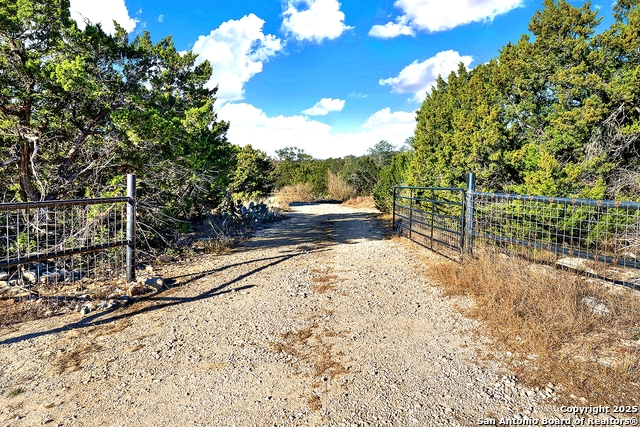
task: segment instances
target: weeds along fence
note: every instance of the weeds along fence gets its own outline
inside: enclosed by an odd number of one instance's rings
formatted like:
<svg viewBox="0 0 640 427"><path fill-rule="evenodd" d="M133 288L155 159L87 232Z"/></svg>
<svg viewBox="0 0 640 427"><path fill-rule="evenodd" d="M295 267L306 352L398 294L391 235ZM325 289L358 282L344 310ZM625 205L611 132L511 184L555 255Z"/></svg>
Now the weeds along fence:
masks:
<svg viewBox="0 0 640 427"><path fill-rule="evenodd" d="M127 281L135 280L135 175L127 175L127 197L121 197L0 204L0 288L6 291L17 291L46 296L49 292L71 284L75 290L82 291L88 280L109 281L122 280L123 273Z"/></svg>
<svg viewBox="0 0 640 427"><path fill-rule="evenodd" d="M400 187L394 188L393 223L396 231L427 247L461 258L488 252L498 252L506 256L528 261L536 265L559 268L583 275L588 281L615 284L609 306L620 307L635 314L640 314L640 203L629 202L475 192L475 174L469 174L467 189L454 188Z"/></svg>

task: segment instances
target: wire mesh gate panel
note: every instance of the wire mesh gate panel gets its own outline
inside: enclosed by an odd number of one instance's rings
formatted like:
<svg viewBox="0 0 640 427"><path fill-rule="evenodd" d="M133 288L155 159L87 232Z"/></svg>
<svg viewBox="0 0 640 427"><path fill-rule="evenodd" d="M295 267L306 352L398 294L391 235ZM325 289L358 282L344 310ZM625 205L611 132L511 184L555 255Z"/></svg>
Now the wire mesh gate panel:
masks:
<svg viewBox="0 0 640 427"><path fill-rule="evenodd" d="M5 290L21 290L34 294L44 294L53 289L58 289L69 283L76 285L76 290L82 290L86 281L91 280L109 281L119 279L126 271L127 279L131 280L133 275L135 240L133 225L135 216L134 204L135 198L135 177L128 176L128 197L0 204L0 285Z"/></svg>
<svg viewBox="0 0 640 427"><path fill-rule="evenodd" d="M400 186L394 188L393 203L393 227L396 232L432 249L440 249L444 248L458 252L462 252L464 241L464 207L465 203L464 190L459 188L413 187Z"/></svg>

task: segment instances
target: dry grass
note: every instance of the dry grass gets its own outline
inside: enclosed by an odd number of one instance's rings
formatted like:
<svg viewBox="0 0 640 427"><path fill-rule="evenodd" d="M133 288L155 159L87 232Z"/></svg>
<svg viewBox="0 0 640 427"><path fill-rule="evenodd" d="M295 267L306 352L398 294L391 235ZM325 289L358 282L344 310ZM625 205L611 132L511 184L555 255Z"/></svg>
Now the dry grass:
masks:
<svg viewBox="0 0 640 427"><path fill-rule="evenodd" d="M317 293L319 294L323 294L329 292L337 290L336 286L330 283L324 283L322 284L316 285L312 285L312 290Z"/></svg>
<svg viewBox="0 0 640 427"><path fill-rule="evenodd" d="M296 331L293 331L282 334L280 342L271 343L272 350L276 353L285 353L290 355L307 365L310 370L310 375L318 380L327 381L348 372L348 370L335 358L343 354L333 354L333 344L326 342L326 338L341 336L326 329L318 330L320 329L316 323L312 323L306 327Z"/></svg>
<svg viewBox="0 0 640 427"><path fill-rule="evenodd" d="M223 369L227 366L227 364L223 362L212 362L214 363L203 364L202 367L206 370L219 371Z"/></svg>
<svg viewBox="0 0 640 427"><path fill-rule="evenodd" d="M0 318L0 328L9 328L13 325L32 320L48 317L50 316L50 310L46 305L40 304L34 304L35 301L30 299L14 298L0 299L0 310L3 314Z"/></svg>
<svg viewBox="0 0 640 427"><path fill-rule="evenodd" d="M338 276L334 275L324 275L312 278L312 282L316 282L311 287L316 293L321 294L332 291L336 290L336 286L334 285L339 280Z"/></svg>
<svg viewBox="0 0 640 427"><path fill-rule="evenodd" d="M375 202L372 196L359 196L357 197L353 197L343 202L341 205L356 208L376 208ZM389 221L391 217L389 214Z"/></svg>
<svg viewBox="0 0 640 427"><path fill-rule="evenodd" d="M284 206L296 202L312 202L315 198L312 184L296 184L291 186L286 186L275 193L274 198L280 207L284 209Z"/></svg>
<svg viewBox="0 0 640 427"><path fill-rule="evenodd" d="M604 287L595 285L584 278L570 273L548 269L544 274L525 261L498 255L486 255L478 259L466 261L463 265L449 262L435 265L430 271L441 284L445 295L469 295L476 303L467 311L470 316L483 322L500 347L513 353L513 368L524 381L536 386L548 383L561 384L565 395L573 394L587 399L590 404L608 404L639 401L640 349L634 339L640 319L628 311L620 311L610 315L595 314L583 303L583 298L591 297L607 303L610 295Z"/></svg>
<svg viewBox="0 0 640 427"><path fill-rule="evenodd" d="M120 320L109 323L98 328L96 332L96 336L104 336L114 334L119 332L127 328L133 324L133 320L128 317ZM137 338L139 339L150 336L153 334L144 336Z"/></svg>
<svg viewBox="0 0 640 427"><path fill-rule="evenodd" d="M388 233L390 234L386 235L384 239L386 240L390 240L397 243L403 241L404 237L396 233Z"/></svg>
<svg viewBox="0 0 640 427"><path fill-rule="evenodd" d="M322 409L322 402L319 396L313 394L307 398L307 403L309 407L312 411L317 411L321 409Z"/></svg>
<svg viewBox="0 0 640 427"><path fill-rule="evenodd" d="M334 200L343 201L349 199L355 195L354 189L345 181L340 177L329 170L328 173L327 188L328 194L330 199Z"/></svg>
<svg viewBox="0 0 640 427"><path fill-rule="evenodd" d="M334 283L338 279L338 275L324 275L312 278L312 282L329 283L329 282Z"/></svg>
<svg viewBox="0 0 640 427"><path fill-rule="evenodd" d="M230 252L239 245L240 242L239 239L227 236L220 234L221 235L199 240L193 244L193 248L204 252L208 254L226 254Z"/></svg>
<svg viewBox="0 0 640 427"><path fill-rule="evenodd" d="M143 344L136 344L128 349L128 352L132 353L140 350L146 346Z"/></svg>
<svg viewBox="0 0 640 427"><path fill-rule="evenodd" d="M67 352L63 353L57 357L53 364L55 374L61 374L67 372L72 372L77 371L81 368L81 364L86 355L100 351L102 347L93 343L87 343Z"/></svg>
<svg viewBox="0 0 640 427"><path fill-rule="evenodd" d="M383 240L391 240L395 242L400 242L406 240L399 234L394 232L393 227L393 215L390 213L381 213L383 212L375 214L375 216L380 228L383 232Z"/></svg>

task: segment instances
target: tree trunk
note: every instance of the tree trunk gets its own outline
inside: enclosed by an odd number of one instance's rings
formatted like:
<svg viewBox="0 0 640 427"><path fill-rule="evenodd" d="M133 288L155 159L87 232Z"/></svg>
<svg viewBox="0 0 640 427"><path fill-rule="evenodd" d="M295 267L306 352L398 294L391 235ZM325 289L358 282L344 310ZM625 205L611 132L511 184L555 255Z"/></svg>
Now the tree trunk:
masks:
<svg viewBox="0 0 640 427"><path fill-rule="evenodd" d="M19 163L20 175L20 194L22 201L26 202L29 201L39 201L41 198L40 192L36 188L33 183L33 178L29 169L31 156L32 156L34 148L34 143L26 140L22 147Z"/></svg>

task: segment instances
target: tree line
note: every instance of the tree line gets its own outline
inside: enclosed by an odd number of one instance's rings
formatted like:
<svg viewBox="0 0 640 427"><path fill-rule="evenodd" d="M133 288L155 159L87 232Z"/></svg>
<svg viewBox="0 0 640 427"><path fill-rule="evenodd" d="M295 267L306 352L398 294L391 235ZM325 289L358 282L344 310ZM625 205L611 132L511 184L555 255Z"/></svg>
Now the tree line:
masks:
<svg viewBox="0 0 640 427"><path fill-rule="evenodd" d="M324 198L343 199L349 196L369 196L373 193L382 172L390 163L393 156L406 148L399 150L387 141L383 140L372 146L364 156L346 156L342 158L315 159L297 147L288 147L276 151L276 156L274 160L274 169L272 175L274 187L280 188L297 184L310 184L312 196L316 198ZM345 197L336 196L330 187L337 182L345 189L341 192Z"/></svg>
<svg viewBox="0 0 640 427"><path fill-rule="evenodd" d="M446 77L439 77L418 111L415 133L400 150L383 140L363 155L317 160L295 147L282 148L273 159L250 146L238 147L226 140L229 123L219 120L213 107L217 90L206 87L212 73L211 65L191 52L177 52L170 36L154 44L147 31L130 40L125 30L118 26L113 36L88 22L82 31L70 17L68 0L0 0L0 201L28 201L121 195L126 173L138 175L140 202L150 227L171 227L219 208L225 201L258 198L286 185L308 184L317 197L328 197L329 187L339 182L352 195L374 195L378 207L387 210L393 185L462 186L468 171L477 173L479 186L485 190L574 197L640 199L640 13L637 0L619 0L613 7L614 21L608 29L596 32L601 19L588 3L576 8L565 0L546 0L529 22L530 33L503 47L495 58L468 71L463 65Z"/></svg>
<svg viewBox="0 0 640 427"><path fill-rule="evenodd" d="M614 22L606 29L596 32L602 19L588 2L577 8L564 0L544 0L542 9L536 12L529 23L530 34L522 35L516 43L507 43L495 58L470 70L461 63L457 70L444 77L439 77L417 112L415 132L402 150L382 150L389 154L384 161L371 168L371 155L351 158L320 160L305 159L294 152L282 153L284 159L294 159L306 165L289 170L285 167L277 183L310 182L319 190L326 188L326 170L336 171L361 193L372 193L380 210L389 210L394 185L465 187L467 172L476 172L478 187L483 190L525 194L624 200L640 200L640 13L637 0L620 0L613 5ZM360 173L348 172L354 166Z"/></svg>
<svg viewBox="0 0 640 427"><path fill-rule="evenodd" d="M608 29L595 33L601 19L588 2L578 8L563 0L545 0L542 10L536 12L529 24L530 33L503 47L495 58L470 70L461 65L446 78L440 77L417 112L417 124L410 154L399 154L385 173L388 189L399 183L428 186L464 186L466 174L472 171L477 174L478 185L485 190L537 195L640 200L640 12L637 0L618 0L613 7L614 21ZM379 198L388 200L390 193L381 191Z"/></svg>

